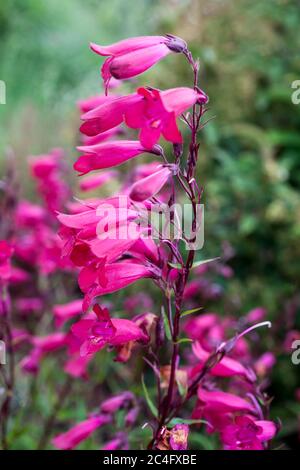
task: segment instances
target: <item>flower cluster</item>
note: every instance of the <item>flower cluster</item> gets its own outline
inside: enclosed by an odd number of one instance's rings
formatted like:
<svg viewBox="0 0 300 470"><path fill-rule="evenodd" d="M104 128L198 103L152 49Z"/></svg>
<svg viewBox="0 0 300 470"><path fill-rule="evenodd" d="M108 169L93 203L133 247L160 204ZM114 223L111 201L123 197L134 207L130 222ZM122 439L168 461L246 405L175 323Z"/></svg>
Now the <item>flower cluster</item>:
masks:
<svg viewBox="0 0 300 470"><path fill-rule="evenodd" d="M144 401L128 390L109 397L85 419L52 439L52 444L59 449L73 449L102 427L114 433L102 448L107 450L128 449L135 428L142 425L152 432L147 448L185 450L192 429L197 431L204 422L207 434L217 433L224 449L266 449L278 428L269 417L269 400L263 386L276 359L270 352L256 356L251 349L253 330L268 323L264 321L266 312L258 307L238 322L230 316L221 317L215 313L201 313L199 306L222 296L222 288L209 277L214 273L228 280L233 274L226 255L222 260L196 260L193 235L199 227L198 212L203 190L197 182L196 171L199 147L199 133L203 126L201 119L207 110L208 97L198 86L199 65L182 39L168 35L131 38L108 46L91 44L91 50L107 59L102 66L105 94L78 102L82 114L80 155L73 167L79 175L79 187L82 193L92 192L93 198L70 200L71 191L67 182L62 152L56 148L48 154L30 158L29 164L42 204L34 204L26 199L7 200L11 217L0 240L0 259L1 315L4 319L11 357L22 346L22 358L19 364L23 373L37 375L46 356L53 355L63 360L66 383L57 398L62 401L74 379L90 380L89 367L95 366L104 349L113 352L114 361L124 364L137 354L154 375L157 395L150 393L142 376ZM121 81L139 75L171 53L182 54L191 67L194 77L193 87L181 87L163 90L143 85L130 94L120 94ZM179 220L175 205L189 203L192 235L181 227L180 238L171 236L178 227ZM170 236L149 218L149 214L159 214L163 207L169 209ZM7 378L7 402L0 418L7 420L14 379L12 375ZM118 293L138 282L146 290L114 298L113 294ZM54 420L51 415L39 446L46 445ZM114 187L110 197L99 197L98 192L104 185ZM16 283L22 286L11 305L9 293ZM47 311L52 313L51 322L47 321ZM145 420L148 410L154 416ZM249 333L251 341L244 337Z"/></svg>

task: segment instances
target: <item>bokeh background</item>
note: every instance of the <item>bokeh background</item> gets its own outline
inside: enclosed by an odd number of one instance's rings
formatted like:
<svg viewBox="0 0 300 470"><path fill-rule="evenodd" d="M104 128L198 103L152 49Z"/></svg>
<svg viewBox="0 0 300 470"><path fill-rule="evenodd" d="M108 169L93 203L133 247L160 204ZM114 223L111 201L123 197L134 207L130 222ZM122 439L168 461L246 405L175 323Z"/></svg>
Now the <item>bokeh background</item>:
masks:
<svg viewBox="0 0 300 470"><path fill-rule="evenodd" d="M205 306L224 314L242 315L256 306L265 307L274 327L263 348L277 353L277 363L272 373L271 395L275 396L272 408L272 417L280 416L285 424L277 442L293 448L298 442L300 405L298 388L300 384L300 367L292 364L290 354L284 353L281 346L288 331L300 329L300 192L300 107L291 102L291 83L300 78L300 9L298 0L141 0L135 1L113 0L50 0L0 0L0 79L5 81L7 89L7 105L0 105L0 171L4 168L7 155L14 154L25 197L34 199L26 163L27 156L46 152L53 147L64 147L70 166L76 155L74 148L78 141L79 117L75 102L101 91L99 71L102 59L90 52L88 46L90 41L105 44L130 36L171 33L182 37L188 42L193 53L201 61L201 86L210 96L210 122L203 130L198 177L205 190L206 220L204 258L215 257L227 253L234 275L231 279L218 281L222 291L221 299ZM172 55L138 79L139 83L151 82L162 88L191 83L192 77L182 57ZM23 433L19 441L16 433L16 446L31 447L32 433L25 437ZM51 398L47 395L39 406L44 409ZM85 405L78 400L76 415L80 417L80 407Z"/></svg>

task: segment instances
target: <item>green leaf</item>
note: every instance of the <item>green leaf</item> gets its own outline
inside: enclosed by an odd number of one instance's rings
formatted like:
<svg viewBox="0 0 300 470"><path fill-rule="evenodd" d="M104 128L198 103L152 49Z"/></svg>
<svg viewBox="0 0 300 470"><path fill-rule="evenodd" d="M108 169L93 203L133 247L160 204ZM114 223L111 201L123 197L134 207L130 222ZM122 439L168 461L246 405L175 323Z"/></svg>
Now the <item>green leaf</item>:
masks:
<svg viewBox="0 0 300 470"><path fill-rule="evenodd" d="M186 419L178 418L174 418L170 421L170 425L183 424L191 425L196 424L207 424L209 423L205 420L199 419Z"/></svg>
<svg viewBox="0 0 300 470"><path fill-rule="evenodd" d="M214 442L214 440L211 435L209 437L198 432L191 432L189 438L189 442L192 443L198 447L199 445L205 450L213 450L217 447L217 442Z"/></svg>
<svg viewBox="0 0 300 470"><path fill-rule="evenodd" d="M172 334L170 328L170 327L167 315L163 306L162 305L161 312L163 317L164 323L165 332L168 340L172 340Z"/></svg>
<svg viewBox="0 0 300 470"><path fill-rule="evenodd" d="M188 390L188 384L182 384L178 378L176 378L176 384L177 382L178 389L180 396L184 399L186 397Z"/></svg>
<svg viewBox="0 0 300 470"><path fill-rule="evenodd" d="M158 413L157 409L154 404L150 397L146 386L144 381L144 377L142 375L142 384L145 397L147 403L149 408L152 413L156 418L158 417Z"/></svg>
<svg viewBox="0 0 300 470"><path fill-rule="evenodd" d="M188 341L189 343L194 341L193 340L189 338L183 338L179 339L177 342L176 340L176 344L187 343Z"/></svg>
<svg viewBox="0 0 300 470"><path fill-rule="evenodd" d="M206 264L210 262L213 262L220 259L220 257L215 257L217 258L214 258L203 260L198 261L194 262L191 268L192 269L193 269L204 264ZM173 263L169 262L168 265L173 268L178 269L182 269L184 268L181 264L177 263Z"/></svg>
<svg viewBox="0 0 300 470"><path fill-rule="evenodd" d="M196 308L184 311L181 315L181 317L183 317L197 312L203 309L203 307L199 307L197 308Z"/></svg>
<svg viewBox="0 0 300 470"><path fill-rule="evenodd" d="M194 263L193 262L192 269L193 269L204 264L206 264L212 262L213 262L220 259L220 257L215 257L217 258L214 258L203 260L198 261Z"/></svg>
<svg viewBox="0 0 300 470"><path fill-rule="evenodd" d="M173 268L178 269L183 269L183 266L182 265L178 263L174 263L168 262L168 265Z"/></svg>

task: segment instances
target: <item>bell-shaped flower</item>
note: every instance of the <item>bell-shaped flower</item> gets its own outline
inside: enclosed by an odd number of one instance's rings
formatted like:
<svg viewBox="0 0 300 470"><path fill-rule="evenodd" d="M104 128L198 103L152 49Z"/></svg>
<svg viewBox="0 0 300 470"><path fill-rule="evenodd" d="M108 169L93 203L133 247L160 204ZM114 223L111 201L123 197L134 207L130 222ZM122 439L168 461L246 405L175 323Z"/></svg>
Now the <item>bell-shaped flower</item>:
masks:
<svg viewBox="0 0 300 470"><path fill-rule="evenodd" d="M84 146L78 147L78 150L84 152L84 155L80 156L76 163L74 165L74 169L83 175L91 171L113 167L121 164L132 158L136 157L145 152L149 152L149 149L144 148L139 141L109 141L91 146ZM157 155L161 155L161 150L159 147L155 147L150 150L150 153Z"/></svg>
<svg viewBox="0 0 300 470"><path fill-rule="evenodd" d="M64 433L57 435L52 441L53 445L57 448L63 450L70 450L78 446L81 442L85 440L97 429L111 421L111 418L107 415L101 415L97 416L93 416L77 424L68 431Z"/></svg>
<svg viewBox="0 0 300 470"><path fill-rule="evenodd" d="M276 426L272 421L260 420L255 420L249 416L238 416L234 418L233 423L223 427L220 434L221 440L226 450L264 450L264 443L272 439L275 435L277 431Z"/></svg>
<svg viewBox="0 0 300 470"><path fill-rule="evenodd" d="M73 325L71 329L72 333L81 342L80 353L83 356L92 354L102 349L106 345L119 346L132 341L148 342L149 338L141 328L134 322L126 319L111 319L108 311L106 308L102 309L99 305L95 305L93 309L96 315L96 319L83 319Z"/></svg>
<svg viewBox="0 0 300 470"><path fill-rule="evenodd" d="M169 167L163 167L154 173L138 181L132 186L130 191L129 196L131 200L137 202L141 202L154 196L161 190L170 177L171 173Z"/></svg>
<svg viewBox="0 0 300 470"><path fill-rule="evenodd" d="M108 56L102 67L102 75L107 89L110 78L125 79L133 77L142 73L147 70L163 58L172 52L185 52L187 49L186 43L181 39L174 36L169 35L165 36L146 36L130 38L107 46L102 46L92 43L90 46L94 52L102 56Z"/></svg>

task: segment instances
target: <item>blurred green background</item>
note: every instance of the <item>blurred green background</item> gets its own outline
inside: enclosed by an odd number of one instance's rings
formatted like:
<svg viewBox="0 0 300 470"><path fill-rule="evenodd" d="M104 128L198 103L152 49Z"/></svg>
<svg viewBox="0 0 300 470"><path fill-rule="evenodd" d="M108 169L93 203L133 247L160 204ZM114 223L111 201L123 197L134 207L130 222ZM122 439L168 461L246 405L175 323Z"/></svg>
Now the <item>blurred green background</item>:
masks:
<svg viewBox="0 0 300 470"><path fill-rule="evenodd" d="M106 44L129 36L170 33L183 37L201 62L201 86L210 96L210 117L214 117L203 131L198 177L205 190L206 220L204 258L219 256L224 248L224 242L229 243L234 254L230 262L235 272L234 277L224 283L224 296L221 304L217 305L218 311L240 315L259 305L267 308L269 318L275 320L277 340L284 340L286 330L300 328L299 307L300 261L300 105L291 104L292 82L300 78L300 9L298 0L141 0L137 1L109 0L0 0L0 79L5 81L7 89L7 105L0 105L0 170L3 166L7 149L12 148L18 163L19 172L27 184L26 155L46 152L52 147L62 146L66 149L71 163L74 158L79 120L76 101L101 91L99 71L102 59L90 52L88 46L90 41ZM290 358L280 355L274 374L273 388L280 414L289 418L299 413L299 404L291 405L299 376L299 367L291 365ZM191 73L182 57L172 55L138 79L140 83L151 83L163 88L192 83Z"/></svg>

